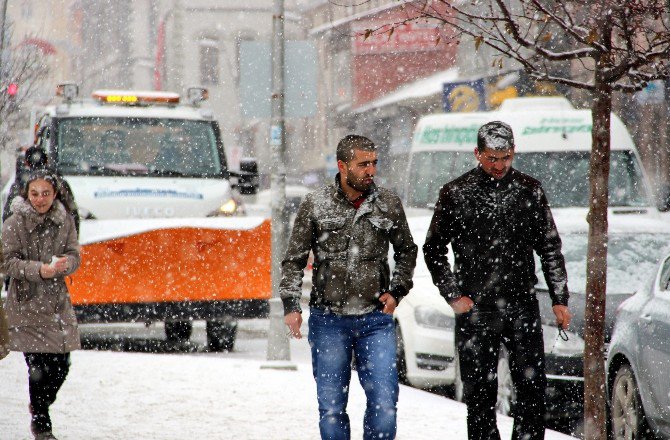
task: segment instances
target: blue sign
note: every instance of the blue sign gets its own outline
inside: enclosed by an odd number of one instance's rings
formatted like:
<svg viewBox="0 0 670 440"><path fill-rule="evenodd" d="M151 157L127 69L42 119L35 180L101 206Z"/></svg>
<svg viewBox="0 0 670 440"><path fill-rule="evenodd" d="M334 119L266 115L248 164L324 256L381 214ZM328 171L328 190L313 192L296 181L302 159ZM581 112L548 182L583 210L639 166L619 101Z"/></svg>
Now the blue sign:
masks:
<svg viewBox="0 0 670 440"><path fill-rule="evenodd" d="M486 92L483 78L478 80L447 83L443 84L443 108L445 112L467 112L482 111L486 109Z"/></svg>

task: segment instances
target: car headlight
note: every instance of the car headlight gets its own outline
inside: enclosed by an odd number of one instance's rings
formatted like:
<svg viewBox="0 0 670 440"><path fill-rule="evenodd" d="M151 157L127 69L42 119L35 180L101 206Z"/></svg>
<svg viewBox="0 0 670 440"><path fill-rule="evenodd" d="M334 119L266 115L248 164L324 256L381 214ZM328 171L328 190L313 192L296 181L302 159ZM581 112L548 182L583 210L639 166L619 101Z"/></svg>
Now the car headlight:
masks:
<svg viewBox="0 0 670 440"><path fill-rule="evenodd" d="M210 217L219 216L231 216L237 214L238 209L239 205L233 198L231 198L217 209L209 214Z"/></svg>
<svg viewBox="0 0 670 440"><path fill-rule="evenodd" d="M417 306L414 310L414 314L417 324L424 327L444 329L455 328L455 319L451 316L447 315L432 307L428 306Z"/></svg>

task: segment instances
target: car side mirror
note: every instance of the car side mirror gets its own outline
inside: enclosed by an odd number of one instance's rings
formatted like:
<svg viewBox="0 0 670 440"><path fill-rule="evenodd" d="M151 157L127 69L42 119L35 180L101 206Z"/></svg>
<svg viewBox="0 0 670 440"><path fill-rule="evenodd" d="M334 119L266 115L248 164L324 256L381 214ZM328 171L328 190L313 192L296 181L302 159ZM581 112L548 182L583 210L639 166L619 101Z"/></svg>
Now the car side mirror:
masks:
<svg viewBox="0 0 670 440"><path fill-rule="evenodd" d="M258 165L256 159L252 158L244 158L240 160L240 172L231 172L232 177L237 177L238 181L236 187L241 195L252 195L258 193L259 183Z"/></svg>

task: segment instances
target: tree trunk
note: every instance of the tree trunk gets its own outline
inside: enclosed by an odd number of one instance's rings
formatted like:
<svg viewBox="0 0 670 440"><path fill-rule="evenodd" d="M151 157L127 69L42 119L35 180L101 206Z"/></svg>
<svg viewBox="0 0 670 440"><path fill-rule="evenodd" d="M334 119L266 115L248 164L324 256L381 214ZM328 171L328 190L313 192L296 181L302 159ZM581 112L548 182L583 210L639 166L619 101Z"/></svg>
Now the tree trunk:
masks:
<svg viewBox="0 0 670 440"><path fill-rule="evenodd" d="M606 440L606 412L604 340L605 296L606 292L608 211L608 182L610 166L610 125L612 102L612 90L610 85L597 80L602 76L596 71L596 87L592 112L593 125L592 132L592 148L590 160L590 207L588 217L589 226L585 321L584 337L585 341L584 366L585 389L584 393L585 440Z"/></svg>

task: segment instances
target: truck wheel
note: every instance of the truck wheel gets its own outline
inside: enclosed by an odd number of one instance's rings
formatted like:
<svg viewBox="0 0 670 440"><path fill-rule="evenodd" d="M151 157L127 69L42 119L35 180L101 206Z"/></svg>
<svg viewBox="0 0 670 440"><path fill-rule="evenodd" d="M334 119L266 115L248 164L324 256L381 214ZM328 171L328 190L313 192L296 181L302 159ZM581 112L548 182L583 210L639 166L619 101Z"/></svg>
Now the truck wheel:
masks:
<svg viewBox="0 0 670 440"><path fill-rule="evenodd" d="M206 329L208 350L213 352L228 351L232 351L235 342L237 330L237 321L231 318L206 322Z"/></svg>
<svg viewBox="0 0 670 440"><path fill-rule="evenodd" d="M192 333L192 322L187 320L182 320L178 321L165 321L165 332L167 340L173 342L182 342L187 341L190 337Z"/></svg>

